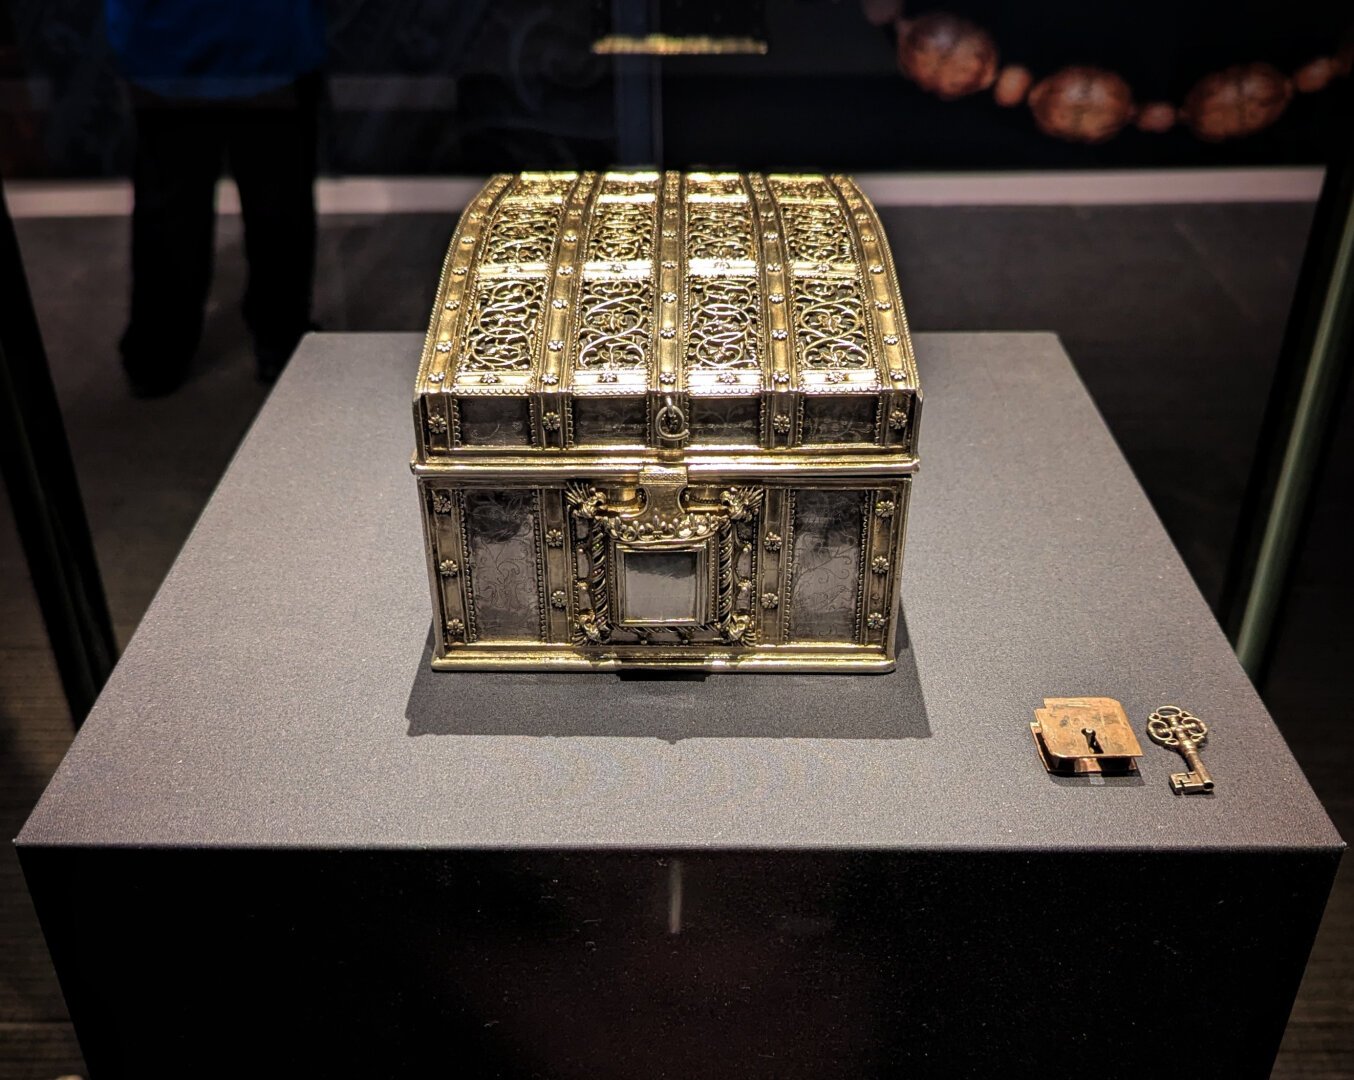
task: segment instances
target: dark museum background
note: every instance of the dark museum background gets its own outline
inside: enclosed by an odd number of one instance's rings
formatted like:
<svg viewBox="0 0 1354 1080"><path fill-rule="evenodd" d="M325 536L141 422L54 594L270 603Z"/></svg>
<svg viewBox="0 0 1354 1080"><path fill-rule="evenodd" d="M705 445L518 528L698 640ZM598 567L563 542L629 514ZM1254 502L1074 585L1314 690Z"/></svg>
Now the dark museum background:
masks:
<svg viewBox="0 0 1354 1080"><path fill-rule="evenodd" d="M752 28L775 44L764 57L676 57L664 61L650 115L636 118L633 100L618 107L612 61L587 52L591 40L614 29L610 5L589 0L374 4L353 0L328 4L330 108L323 150L333 175L468 175L530 167L606 167L635 151L658 149L665 167L724 166L765 169L832 166L855 171L1313 164L1335 152L1351 102L1348 79L1294 99L1280 122L1245 139L1209 144L1180 127L1159 136L1129 129L1100 146L1069 144L1039 133L1027 110L997 108L986 94L942 102L899 75L893 26L871 26L866 13L882 4L804 0L714 6L665 0L650 18L660 28L698 25L704 32L738 34ZM1097 66L1125 77L1138 101L1182 101L1202 75L1259 59L1287 72L1348 45L1350 10L1341 3L1226 2L1091 4L1060 0L1015 5L992 0L907 4L908 17L940 12L966 18L993 35L1003 63L1023 64L1038 78L1071 64ZM128 170L132 134L126 100L106 39L98 2L17 2L11 8L4 59L9 81L4 163L7 176L118 176Z"/></svg>

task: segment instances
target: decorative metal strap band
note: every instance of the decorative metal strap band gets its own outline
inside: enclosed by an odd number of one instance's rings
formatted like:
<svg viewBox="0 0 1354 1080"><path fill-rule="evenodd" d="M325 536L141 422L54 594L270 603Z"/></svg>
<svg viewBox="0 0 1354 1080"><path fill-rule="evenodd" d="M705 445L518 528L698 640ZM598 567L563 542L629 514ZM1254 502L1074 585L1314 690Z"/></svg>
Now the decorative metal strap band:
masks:
<svg viewBox="0 0 1354 1080"><path fill-rule="evenodd" d="M455 363L455 349L460 339L468 283L482 247L486 224L499 201L511 186L512 178L506 175L493 177L469 204L459 220L445 258L438 292L424 348L419 381L420 391L435 391L444 387L449 373Z"/></svg>
<svg viewBox="0 0 1354 1080"><path fill-rule="evenodd" d="M892 255L876 210L851 177L838 175L831 179L844 200L861 236L873 235L877 242L861 245L870 249L864 252L862 277L867 297L877 313L874 346L878 358L881 385L899 390L918 385L916 363Z"/></svg>
<svg viewBox="0 0 1354 1080"><path fill-rule="evenodd" d="M654 323L656 330L655 348L658 384L662 389L680 393L685 387L685 375L682 352L687 316L684 249L686 225L684 182L681 173L670 171L664 174L659 204L657 243L658 285Z"/></svg>
<svg viewBox="0 0 1354 1080"><path fill-rule="evenodd" d="M765 179L758 174L748 177L755 203L755 227L757 231L763 294L764 354L769 358L764 370L764 385L771 389L793 389L797 384L797 374L793 360L794 344L791 338L793 301L790 286L791 277L787 264L788 258L784 242L784 228L778 208Z"/></svg>
<svg viewBox="0 0 1354 1080"><path fill-rule="evenodd" d="M581 180L577 173L523 173L514 178L484 224L464 303L463 327L457 337L456 366L449 379L458 393L495 392L502 382L525 390L538 355L553 253L565 202ZM461 274L461 267L452 267L453 275Z"/></svg>
<svg viewBox="0 0 1354 1080"><path fill-rule="evenodd" d="M573 188L565 204L551 264L556 270L549 283L549 305L546 311L546 334L547 346L537 373L540 387L547 390L561 389L567 386L570 371L565 361L563 343L572 340L573 320L580 275L572 272L582 261L582 238L597 180L596 174L584 174ZM566 266L572 268L568 275L559 271ZM562 343L558 349L549 347L556 342Z"/></svg>

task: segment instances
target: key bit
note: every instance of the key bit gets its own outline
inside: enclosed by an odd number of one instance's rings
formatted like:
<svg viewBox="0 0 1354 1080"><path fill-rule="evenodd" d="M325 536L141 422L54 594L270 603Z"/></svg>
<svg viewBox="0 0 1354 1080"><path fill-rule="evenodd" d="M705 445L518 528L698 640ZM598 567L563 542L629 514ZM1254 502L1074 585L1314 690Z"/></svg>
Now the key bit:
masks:
<svg viewBox="0 0 1354 1080"><path fill-rule="evenodd" d="M1179 794L1207 793L1214 790L1215 782L1202 762L1198 750L1207 737L1208 729L1202 720L1178 706L1168 705L1160 707L1151 714L1147 724L1147 733L1152 740L1181 754L1189 766L1189 771L1172 774L1170 780L1172 790Z"/></svg>

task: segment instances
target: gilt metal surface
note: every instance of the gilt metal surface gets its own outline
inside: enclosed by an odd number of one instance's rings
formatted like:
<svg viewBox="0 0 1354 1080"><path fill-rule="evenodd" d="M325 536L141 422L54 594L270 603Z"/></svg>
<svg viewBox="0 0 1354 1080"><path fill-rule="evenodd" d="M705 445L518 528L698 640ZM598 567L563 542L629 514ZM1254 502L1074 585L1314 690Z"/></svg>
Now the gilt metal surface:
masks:
<svg viewBox="0 0 1354 1080"><path fill-rule="evenodd" d="M758 667L826 670L892 667L902 548L920 406L917 370L890 254L874 210L848 177L724 173L578 172L494 177L467 208L448 251L418 374L414 412L418 477L439 640L434 667Z"/></svg>

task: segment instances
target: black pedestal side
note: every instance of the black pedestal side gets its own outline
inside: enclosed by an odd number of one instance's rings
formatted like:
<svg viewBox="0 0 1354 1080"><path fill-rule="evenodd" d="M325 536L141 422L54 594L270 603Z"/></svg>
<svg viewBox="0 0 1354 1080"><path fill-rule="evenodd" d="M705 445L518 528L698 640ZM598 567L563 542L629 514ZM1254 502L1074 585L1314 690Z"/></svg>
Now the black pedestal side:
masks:
<svg viewBox="0 0 1354 1080"><path fill-rule="evenodd" d="M435 674L427 670L429 603L408 454L414 335L316 335L305 343L268 403L17 843L93 1077L299 1073L407 1077L414 1069L500 1077L1266 1076L1273 1059L1343 846L1249 684L1053 337L921 334L918 345L927 401L904 584L906 625L898 672L882 677L731 675L698 680L579 675ZM1166 786L1180 759L1147 743L1140 777L1093 783L1050 778L1036 759L1027 724L1044 695L1117 696L1139 725L1156 704L1181 703L1213 725L1204 757L1219 782L1215 795L1179 799Z"/></svg>

